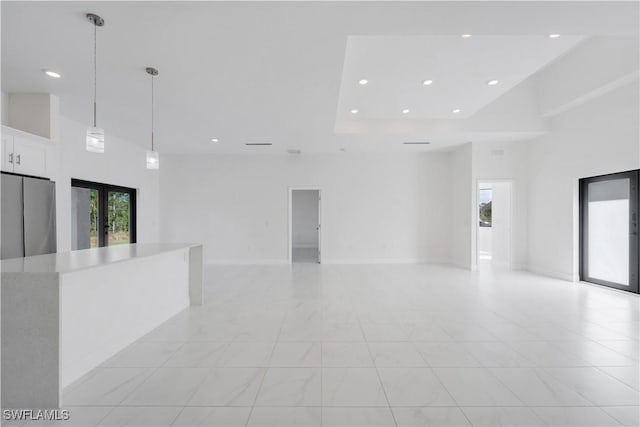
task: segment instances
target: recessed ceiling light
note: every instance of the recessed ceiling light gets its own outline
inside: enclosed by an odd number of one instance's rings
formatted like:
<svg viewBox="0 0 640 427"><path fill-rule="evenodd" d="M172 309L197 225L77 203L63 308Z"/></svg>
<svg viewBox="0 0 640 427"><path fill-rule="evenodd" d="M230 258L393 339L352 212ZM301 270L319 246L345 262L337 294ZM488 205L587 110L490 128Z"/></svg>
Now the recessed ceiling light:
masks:
<svg viewBox="0 0 640 427"><path fill-rule="evenodd" d="M407 114L411 111L407 108L406 108L401 111L403 114Z"/></svg>
<svg viewBox="0 0 640 427"><path fill-rule="evenodd" d="M461 37L464 38L469 38L473 36L470 34L462 34Z"/></svg>
<svg viewBox="0 0 640 427"><path fill-rule="evenodd" d="M455 108L457 109L453 109L452 112L452 113L456 114L461 112L461 109Z"/></svg>
<svg viewBox="0 0 640 427"><path fill-rule="evenodd" d="M368 84L368 80L366 79L362 79L357 82L361 85L365 85Z"/></svg>
<svg viewBox="0 0 640 427"><path fill-rule="evenodd" d="M562 35L558 34L549 34L549 36L547 37L554 39L554 38L558 38Z"/></svg>
<svg viewBox="0 0 640 427"><path fill-rule="evenodd" d="M433 80L429 79L423 81L423 85L428 86L428 85L432 85L433 84Z"/></svg>
<svg viewBox="0 0 640 427"><path fill-rule="evenodd" d="M45 69L42 71L48 76L54 78L61 78L61 74L58 73L54 71Z"/></svg>
<svg viewBox="0 0 640 427"><path fill-rule="evenodd" d="M219 139L217 138L212 138L211 137L210 142L215 143L219 142Z"/></svg>
<svg viewBox="0 0 640 427"><path fill-rule="evenodd" d="M356 109L353 109L349 111L351 112L349 113L354 114L356 114L360 111Z"/></svg>
<svg viewBox="0 0 640 427"><path fill-rule="evenodd" d="M495 79L491 80L490 79L487 83L487 85L491 86L496 85L500 82L499 81Z"/></svg>

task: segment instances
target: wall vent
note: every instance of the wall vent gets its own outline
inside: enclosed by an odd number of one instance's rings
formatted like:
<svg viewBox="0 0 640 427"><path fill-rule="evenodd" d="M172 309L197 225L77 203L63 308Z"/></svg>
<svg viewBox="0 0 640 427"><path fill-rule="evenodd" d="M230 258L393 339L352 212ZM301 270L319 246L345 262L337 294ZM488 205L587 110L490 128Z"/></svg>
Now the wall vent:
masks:
<svg viewBox="0 0 640 427"><path fill-rule="evenodd" d="M407 145L429 145L430 143L431 142L423 141L412 141L408 142L405 142L402 144Z"/></svg>
<svg viewBox="0 0 640 427"><path fill-rule="evenodd" d="M274 145L271 143L245 143L246 146L269 146Z"/></svg>

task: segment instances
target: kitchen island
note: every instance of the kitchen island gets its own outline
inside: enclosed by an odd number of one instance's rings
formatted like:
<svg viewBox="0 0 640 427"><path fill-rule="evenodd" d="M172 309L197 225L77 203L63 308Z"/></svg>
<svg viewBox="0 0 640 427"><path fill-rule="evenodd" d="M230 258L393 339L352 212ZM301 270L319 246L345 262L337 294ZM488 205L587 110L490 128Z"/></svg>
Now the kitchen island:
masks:
<svg viewBox="0 0 640 427"><path fill-rule="evenodd" d="M132 244L4 260L1 264L2 272L1 300L2 356L2 408L59 408L62 389L133 342L190 305L201 305L203 301L202 283L203 277L202 246L197 244Z"/></svg>

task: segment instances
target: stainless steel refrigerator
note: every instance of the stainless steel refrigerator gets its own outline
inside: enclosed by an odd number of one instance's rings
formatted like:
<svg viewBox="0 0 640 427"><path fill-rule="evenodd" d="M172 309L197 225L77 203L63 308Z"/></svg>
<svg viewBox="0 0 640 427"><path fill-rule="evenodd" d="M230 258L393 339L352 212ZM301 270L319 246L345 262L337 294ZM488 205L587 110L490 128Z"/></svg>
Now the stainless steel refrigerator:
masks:
<svg viewBox="0 0 640 427"><path fill-rule="evenodd" d="M1 186L1 259L6 259L52 253L56 253L55 187L55 183L49 180L2 173L0 178Z"/></svg>

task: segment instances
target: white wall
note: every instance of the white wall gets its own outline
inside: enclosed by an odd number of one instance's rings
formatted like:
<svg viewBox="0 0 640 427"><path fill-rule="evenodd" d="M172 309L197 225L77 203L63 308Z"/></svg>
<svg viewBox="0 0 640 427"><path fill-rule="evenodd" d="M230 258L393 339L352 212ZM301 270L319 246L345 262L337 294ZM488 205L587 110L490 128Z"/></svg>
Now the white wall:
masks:
<svg viewBox="0 0 640 427"><path fill-rule="evenodd" d="M470 269L473 265L472 255L473 257L472 247L475 248L476 237L474 232L476 215L475 190L472 180L473 175L472 144L467 143L449 153L450 161L449 170L446 178L441 181L443 185L449 187L451 194L449 213L451 220L451 225L448 245L450 249L450 262L460 267Z"/></svg>
<svg viewBox="0 0 640 427"><path fill-rule="evenodd" d="M587 177L640 168L640 116L638 91L639 87L637 82L626 85L554 118L551 123L552 133L528 143L528 155L530 160L529 181L529 246L528 267L531 271L575 281L578 275L578 178Z"/></svg>
<svg viewBox="0 0 640 427"><path fill-rule="evenodd" d="M323 263L338 263L446 261L449 255L449 153L390 154L337 153L295 156L285 155L262 155L258 156L228 155L191 156L187 155L164 156L161 171L161 227L163 240L203 242L205 250L205 262L211 263L286 263L288 259L288 187L322 188L323 248Z"/></svg>
<svg viewBox="0 0 640 427"><path fill-rule="evenodd" d="M158 171L146 170L146 149L116 137L106 131L104 154L86 152L85 145L86 125L64 117L60 117L60 141L54 142L58 156L54 165L53 179L56 183L57 246L59 252L71 250L71 178L130 187L138 189L137 198L137 242L159 242L159 211L159 180Z"/></svg>
<svg viewBox="0 0 640 427"><path fill-rule="evenodd" d="M474 192L474 206L477 206L477 186L479 182L493 182L508 181L512 183L512 213L511 232L512 242L511 267L515 269L525 269L527 264L528 246L528 170L529 166L528 153L528 142L519 141L517 142L482 143L473 143L473 181L476 188ZM475 265L477 259L476 248L472 247L473 254L472 258ZM474 228L477 229L477 219L474 224ZM473 213L477 216L477 211Z"/></svg>
<svg viewBox="0 0 640 427"><path fill-rule="evenodd" d="M318 232L317 228L319 223L319 196L317 190L294 190L292 193L292 248L318 248Z"/></svg>

